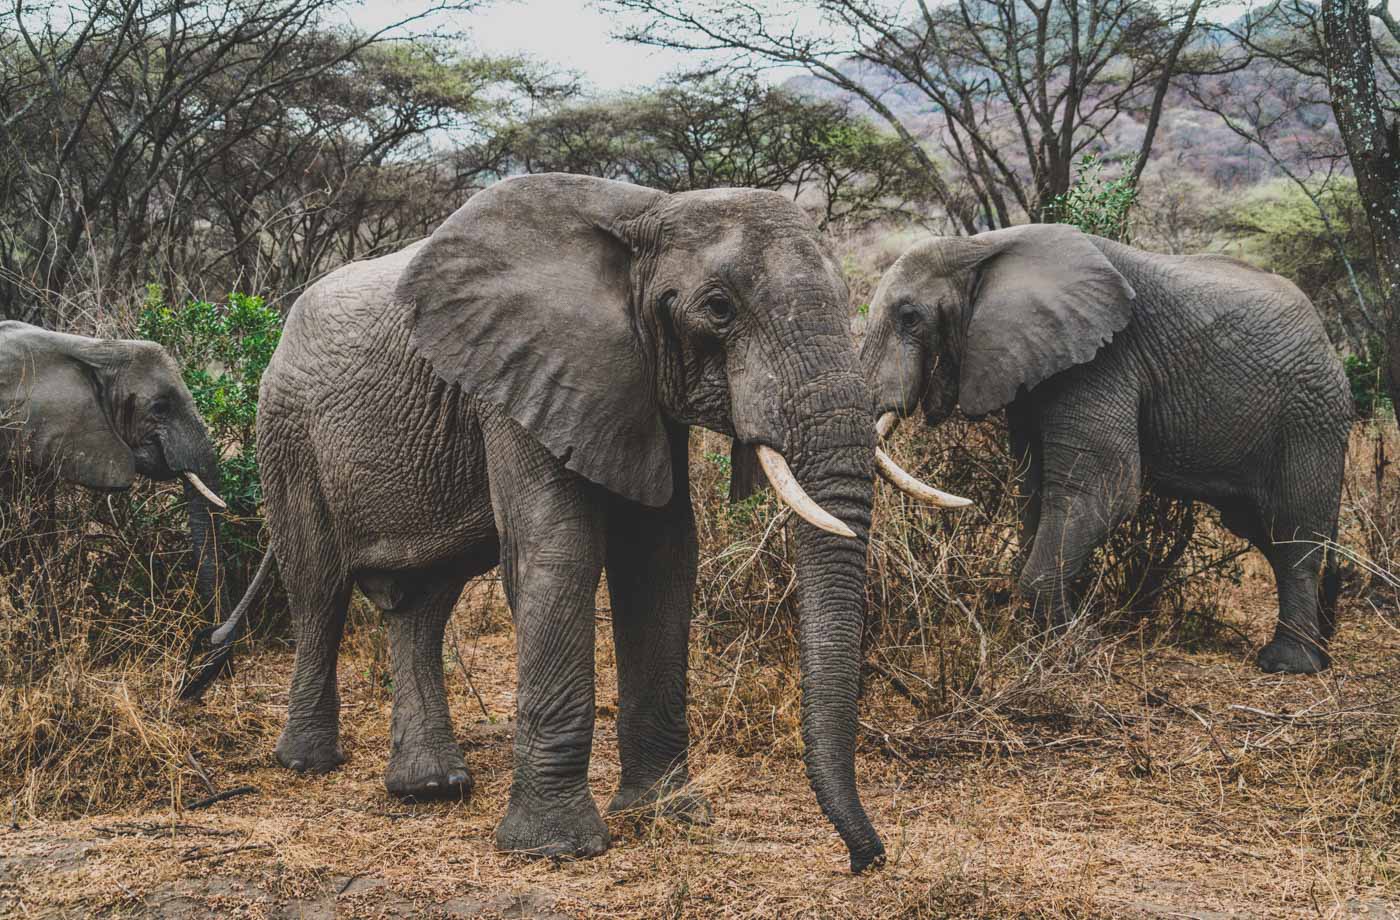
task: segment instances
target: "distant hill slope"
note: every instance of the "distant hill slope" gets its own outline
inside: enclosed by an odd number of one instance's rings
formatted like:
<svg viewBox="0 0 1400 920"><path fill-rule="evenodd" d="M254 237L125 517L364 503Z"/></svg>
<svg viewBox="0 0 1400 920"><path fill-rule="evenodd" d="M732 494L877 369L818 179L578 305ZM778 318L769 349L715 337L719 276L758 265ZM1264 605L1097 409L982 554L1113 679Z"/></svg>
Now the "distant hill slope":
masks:
<svg viewBox="0 0 1400 920"><path fill-rule="evenodd" d="M1202 87L1221 96L1243 121L1247 109L1257 108L1273 117L1278 112L1286 113L1271 124L1268 136L1273 152L1292 173L1305 176L1330 170L1349 173L1324 88L1295 73L1261 62L1228 77L1213 78ZM1152 152L1153 162L1186 169L1223 188L1239 188L1282 176L1284 171L1262 150L1230 129L1220 116L1201 107L1187 92L1175 88L1169 96ZM937 147L942 139L943 119L930 99L891 74L866 64L850 62L841 69L873 92L916 134ZM1107 157L1135 155L1145 131L1145 113L1121 115L1106 133L1096 152ZM884 121L854 96L814 76L796 76L782 83L785 89L805 97L840 101L868 114L879 125ZM990 120L1012 124L1010 104L1005 105L1004 116L993 109Z"/></svg>

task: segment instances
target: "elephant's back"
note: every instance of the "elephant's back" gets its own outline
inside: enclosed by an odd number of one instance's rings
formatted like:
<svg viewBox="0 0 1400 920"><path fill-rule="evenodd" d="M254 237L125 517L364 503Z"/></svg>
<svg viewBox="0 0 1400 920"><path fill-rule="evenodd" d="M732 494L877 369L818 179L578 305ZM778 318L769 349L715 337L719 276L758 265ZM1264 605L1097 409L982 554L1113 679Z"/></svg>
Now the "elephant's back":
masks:
<svg viewBox="0 0 1400 920"><path fill-rule="evenodd" d="M1222 349L1222 358L1246 369L1247 378L1286 401L1282 410L1291 415L1301 408L1310 424L1325 416L1343 426L1349 423L1351 414L1350 392L1343 369L1320 314L1310 299L1288 279L1226 255L1204 254L1183 257L1174 272L1177 287L1184 293L1185 312L1202 324L1196 335L1214 342Z"/></svg>
<svg viewBox="0 0 1400 920"><path fill-rule="evenodd" d="M1135 256L1120 263L1137 291L1131 348L1143 378L1143 435L1154 453L1179 472L1202 475L1265 465L1265 460L1302 441L1323 445L1326 452L1344 451L1352 414L1349 385L1321 318L1312 303L1291 281L1232 258L1218 255L1167 256L1134 250Z"/></svg>
<svg viewBox="0 0 1400 920"><path fill-rule="evenodd" d="M409 347L410 307L393 299L398 279L420 246L416 244L387 257L351 264L325 277L302 294L288 316L281 343L263 379L259 403L259 456L271 455L272 477L299 480L313 470L319 493L338 524L352 565L372 558L385 567L446 551L439 547L419 546L412 534L437 534L450 543L454 535L477 526L484 514L474 493L484 493L484 460L473 407L455 386L442 381Z"/></svg>

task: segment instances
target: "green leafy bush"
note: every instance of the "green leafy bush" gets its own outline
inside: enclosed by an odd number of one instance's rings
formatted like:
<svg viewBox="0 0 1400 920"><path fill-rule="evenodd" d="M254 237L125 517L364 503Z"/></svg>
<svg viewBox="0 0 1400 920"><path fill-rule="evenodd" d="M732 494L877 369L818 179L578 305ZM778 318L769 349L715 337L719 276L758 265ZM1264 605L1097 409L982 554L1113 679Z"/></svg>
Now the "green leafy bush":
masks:
<svg viewBox="0 0 1400 920"><path fill-rule="evenodd" d="M1129 240L1129 216L1138 196L1138 190L1129 176L1110 179L1103 177L1105 162L1095 155L1087 155L1081 159L1074 184L1067 192L1054 198L1045 209L1045 221L1074 225L1084 232L1123 242Z"/></svg>
<svg viewBox="0 0 1400 920"><path fill-rule="evenodd" d="M195 299L178 306L167 305L160 287L151 285L139 319L138 334L166 346L182 368L184 380L208 426L221 463L221 494L236 516L254 515L261 496L257 469L255 427L257 398L261 377L280 339L282 317L260 297L234 292L223 305Z"/></svg>

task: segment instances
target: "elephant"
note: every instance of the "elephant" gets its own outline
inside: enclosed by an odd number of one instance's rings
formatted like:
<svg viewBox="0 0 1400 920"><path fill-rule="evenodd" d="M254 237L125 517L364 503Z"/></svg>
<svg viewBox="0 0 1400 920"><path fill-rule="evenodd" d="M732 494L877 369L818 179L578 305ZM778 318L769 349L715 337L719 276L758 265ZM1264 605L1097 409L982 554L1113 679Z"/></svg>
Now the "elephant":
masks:
<svg viewBox="0 0 1400 920"><path fill-rule="evenodd" d="M158 481L183 480L199 595L206 605L222 605L225 595L219 560L219 512L227 508L216 492L220 483L216 452L176 363L159 344L150 341L98 339L52 331L16 321L0 321L0 448L7 464L23 463L28 470L101 491L127 490L139 475Z"/></svg>
<svg viewBox="0 0 1400 920"><path fill-rule="evenodd" d="M1071 616L1070 584L1096 546L1133 511L1144 486L1162 495L1206 502L1218 509L1225 526L1264 553L1276 577L1280 611L1275 633L1256 658L1264 672L1315 673L1328 667L1337 579L1331 569L1319 604L1320 541L1335 540L1345 457L1353 411L1347 380L1313 304L1289 281L1235 259L1213 254L1183 256L1154 253L1087 234L1067 225L1033 224L960 237L926 239L912 246L883 274L870 304L860 363L875 392L880 435L921 406L928 425L937 425L957 408L973 419L1005 407L1013 458L1023 472L1019 490L1023 558L1018 587L1040 616L1061 627Z"/></svg>
<svg viewBox="0 0 1400 920"><path fill-rule="evenodd" d="M384 613L394 688L386 789L404 799L467 796L473 781L449 720L442 666L443 629L466 581L499 565L516 629L517 681L513 784L494 842L502 850L557 857L597 856L611 841L586 783L594 728L594 609L600 573L607 571L619 684L617 729L622 779L609 811L652 805L703 820L709 807L688 784L687 654L698 550L688 471L688 428L697 425L734 438L736 463L763 472L795 513L804 761L820 807L841 835L855 873L883 861L883 846L858 797L854 757L874 454L873 403L858 369L842 272L804 211L779 193L728 188L671 194L619 182L562 173L507 178L474 195L427 238L393 254L344 266L309 288L294 304L259 391L258 444L272 553L290 597L297 641L287 721L274 753L293 771L329 772L345 760L339 741L336 660L352 584Z"/></svg>

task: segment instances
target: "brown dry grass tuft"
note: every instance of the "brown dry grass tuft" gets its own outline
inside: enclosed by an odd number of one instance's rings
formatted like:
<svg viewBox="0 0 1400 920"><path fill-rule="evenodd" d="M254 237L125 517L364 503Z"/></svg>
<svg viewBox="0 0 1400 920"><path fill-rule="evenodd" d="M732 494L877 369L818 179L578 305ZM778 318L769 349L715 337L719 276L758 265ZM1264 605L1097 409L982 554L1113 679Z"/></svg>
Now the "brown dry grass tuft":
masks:
<svg viewBox="0 0 1400 920"><path fill-rule="evenodd" d="M697 437L692 466L704 550L692 656L692 754L695 783L715 804L717 823L701 829L634 815L611 820L615 847L599 860L555 865L495 854L490 843L510 789L514 641L496 582L470 587L450 625L446 654L453 710L479 792L466 804L401 805L382 790L391 689L383 636L365 602L358 599L340 663L346 767L326 777L291 776L269 756L285 712L291 650L277 637L256 641L200 709L173 703L183 641L193 627L187 573L116 546L98 502L78 496L57 517L72 523L47 558L62 605L62 640L44 647L32 576L10 566L0 628L6 674L0 700L0 817L21 827L0 835L0 912L42 915L270 916L337 912L346 916L815 916L923 917L1388 916L1400 909L1400 770L1396 678L1400 631L1390 566L1400 551L1394 475L1373 473L1378 442L1391 457L1400 446L1393 426L1357 428L1339 543L1358 561L1347 587L1331 673L1312 678L1262 676L1251 664L1276 615L1271 576L1255 553L1181 581L1149 616L1113 615L1123 600L1110 552L1086 584L1099 641L1046 643L1027 624L1012 594L1016 540L1005 453L995 427L951 425L932 433L907 425L894 448L920 475L979 500L972 514L932 514L880 487L859 769L864 798L892 856L885 870L855 879L844 872L844 851L808 791L801 769L789 537L770 496L727 506L722 439ZM598 725L592 780L600 802L616 783L615 694L606 591L599 592ZM1226 557L1237 545L1203 518L1198 563ZM259 792L192 812L181 804L246 783ZM111 571L147 573L144 596L101 586ZM72 568L55 568L73 539Z"/></svg>

